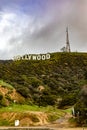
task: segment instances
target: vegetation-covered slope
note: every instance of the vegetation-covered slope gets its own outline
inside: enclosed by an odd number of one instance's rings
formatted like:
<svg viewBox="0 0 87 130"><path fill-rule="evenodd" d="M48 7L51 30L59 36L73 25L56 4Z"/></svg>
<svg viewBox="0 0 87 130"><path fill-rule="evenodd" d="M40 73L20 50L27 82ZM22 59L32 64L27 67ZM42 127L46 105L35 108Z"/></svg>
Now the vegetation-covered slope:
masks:
<svg viewBox="0 0 87 130"><path fill-rule="evenodd" d="M41 61L24 60L16 61L0 61L0 79L2 79L8 83L15 87L15 88L21 95L25 97L28 104L35 104L41 106L51 105L55 105L59 107L67 106L72 105L76 103L78 99L78 96L77 96L80 90L80 86L86 84L87 60L87 53L53 53L52 52L51 57L49 60ZM42 87L44 89L39 89Z"/></svg>
<svg viewBox="0 0 87 130"><path fill-rule="evenodd" d="M13 103L21 103L25 102L25 100L23 96L20 95L22 94L20 94L16 91L14 87L13 87L9 84L5 82L2 81L4 80L0 80L0 107L4 106L4 107L8 106Z"/></svg>
<svg viewBox="0 0 87 130"><path fill-rule="evenodd" d="M29 105L25 105L13 104L15 105L11 105L7 107L2 107L0 110L0 126L14 126L15 120L19 120L20 121L20 125L18 126L24 126L26 127L31 126L46 125L53 122L58 119L59 119L64 116L65 116L66 112L66 111L61 110L57 109L56 108L54 112L54 108L52 106L44 107L39 107L34 105L30 106Z"/></svg>

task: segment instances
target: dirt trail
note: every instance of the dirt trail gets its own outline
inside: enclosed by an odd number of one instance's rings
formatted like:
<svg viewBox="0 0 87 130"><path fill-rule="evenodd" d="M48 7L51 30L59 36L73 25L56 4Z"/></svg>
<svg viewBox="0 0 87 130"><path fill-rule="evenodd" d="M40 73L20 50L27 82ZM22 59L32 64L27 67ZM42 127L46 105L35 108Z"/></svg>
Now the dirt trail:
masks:
<svg viewBox="0 0 87 130"><path fill-rule="evenodd" d="M74 126L74 124L70 124L69 121L69 119L73 116L71 114L67 113L64 114L66 115L62 117L57 120L53 123L47 126L53 130L87 130L87 128L79 127L79 128Z"/></svg>
<svg viewBox="0 0 87 130"><path fill-rule="evenodd" d="M69 119L73 116L72 115L68 113L65 113L65 116L62 117L57 120L48 126L52 127L50 128L55 128L53 127L58 128L64 128L75 127L73 125L69 123Z"/></svg>

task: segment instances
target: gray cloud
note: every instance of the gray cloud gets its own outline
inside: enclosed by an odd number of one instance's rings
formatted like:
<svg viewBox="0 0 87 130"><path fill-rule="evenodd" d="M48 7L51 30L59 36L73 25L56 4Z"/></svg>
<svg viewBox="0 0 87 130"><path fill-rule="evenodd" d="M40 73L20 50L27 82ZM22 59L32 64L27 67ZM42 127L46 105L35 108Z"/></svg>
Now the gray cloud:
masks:
<svg viewBox="0 0 87 130"><path fill-rule="evenodd" d="M0 35L4 36L5 37L4 41L2 38L0 39L3 43L3 46L0 48L1 52L1 56L0 58L10 58L14 56L15 55L29 53L42 53L58 51L65 45L66 41L66 28L68 25L69 29L69 35L71 46L71 50L74 51L86 51L87 49L87 13L86 15L87 9L87 0L47 0L46 6L44 11L41 12L43 12L42 17L38 15L38 18L36 14L35 15L35 16L27 13L23 13L19 11L20 13L17 14L16 10L15 12L7 13L5 12L1 14L1 18L0 25L3 21L3 23L0 29Z"/></svg>

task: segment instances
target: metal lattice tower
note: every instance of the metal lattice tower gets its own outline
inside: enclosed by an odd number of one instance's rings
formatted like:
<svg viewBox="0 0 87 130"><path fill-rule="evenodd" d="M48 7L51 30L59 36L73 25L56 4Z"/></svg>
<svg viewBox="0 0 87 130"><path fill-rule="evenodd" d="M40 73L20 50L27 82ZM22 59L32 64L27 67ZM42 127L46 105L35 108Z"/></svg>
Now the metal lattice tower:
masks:
<svg viewBox="0 0 87 130"><path fill-rule="evenodd" d="M66 29L66 52L71 52L70 48L69 37L68 30L68 26Z"/></svg>

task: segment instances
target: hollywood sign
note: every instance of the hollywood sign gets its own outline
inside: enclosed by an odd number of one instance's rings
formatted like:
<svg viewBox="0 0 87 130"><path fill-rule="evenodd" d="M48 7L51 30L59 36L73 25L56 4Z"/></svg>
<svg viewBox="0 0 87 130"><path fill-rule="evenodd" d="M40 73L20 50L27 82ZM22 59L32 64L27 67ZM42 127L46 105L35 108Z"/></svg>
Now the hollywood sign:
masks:
<svg viewBox="0 0 87 130"><path fill-rule="evenodd" d="M28 54L21 56L19 55L14 57L13 59L14 61L23 60L46 60L50 59L50 54L48 53L46 54L41 54L35 55L37 54L33 55L35 54Z"/></svg>

